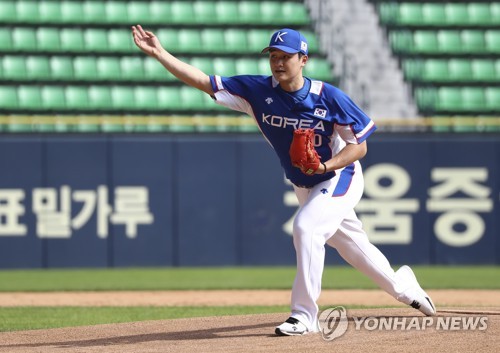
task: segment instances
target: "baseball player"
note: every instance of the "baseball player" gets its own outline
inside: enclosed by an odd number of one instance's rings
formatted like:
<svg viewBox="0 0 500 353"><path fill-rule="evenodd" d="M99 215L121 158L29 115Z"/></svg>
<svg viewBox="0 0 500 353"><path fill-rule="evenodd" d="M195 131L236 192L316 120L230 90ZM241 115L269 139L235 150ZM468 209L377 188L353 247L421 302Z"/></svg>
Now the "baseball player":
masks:
<svg viewBox="0 0 500 353"><path fill-rule="evenodd" d="M272 36L269 44L261 53L268 53L271 76L245 75L231 77L209 76L198 69L181 61L164 49L156 36L139 25L132 27L134 42L142 51L156 59L170 72L183 82L210 95L217 104L245 113L254 118L261 132L278 156L287 178L292 182L300 207L293 224L293 240L297 261L297 270L292 290L291 303L291 316L274 330L277 335L301 335L319 330L317 301L320 294L326 244L336 249L345 260L370 278L379 286L397 300L419 310L426 315L436 315L436 309L431 299L420 286L412 271L407 265L395 272L384 255L369 241L353 209L360 200L364 187L362 169L359 161L367 152L366 140L376 128L374 122L343 92L330 84L302 76L302 72L308 60L308 42L300 32L287 28L276 31ZM314 146L321 159L317 169L305 173L303 168L292 163L289 152L294 133L297 129L314 129Z"/></svg>

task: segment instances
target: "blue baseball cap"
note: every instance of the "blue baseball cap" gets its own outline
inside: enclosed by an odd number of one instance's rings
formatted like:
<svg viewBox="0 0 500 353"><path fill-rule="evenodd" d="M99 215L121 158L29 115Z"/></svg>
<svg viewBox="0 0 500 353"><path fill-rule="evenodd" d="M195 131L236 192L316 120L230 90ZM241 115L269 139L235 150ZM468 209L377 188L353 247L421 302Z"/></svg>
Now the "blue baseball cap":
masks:
<svg viewBox="0 0 500 353"><path fill-rule="evenodd" d="M308 44L306 38L299 32L295 30L287 28L283 28L275 32L272 36L268 47L264 48L261 53L265 53L273 48L278 49L290 54L298 53L299 52L305 55L308 55Z"/></svg>

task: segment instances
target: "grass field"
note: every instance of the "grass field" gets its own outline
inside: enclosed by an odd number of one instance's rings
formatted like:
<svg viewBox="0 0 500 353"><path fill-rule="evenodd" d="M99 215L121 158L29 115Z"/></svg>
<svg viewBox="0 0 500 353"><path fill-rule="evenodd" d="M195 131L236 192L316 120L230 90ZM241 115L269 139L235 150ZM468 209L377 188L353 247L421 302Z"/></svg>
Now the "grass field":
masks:
<svg viewBox="0 0 500 353"><path fill-rule="evenodd" d="M254 267L250 268L185 268L129 269L65 270L24 270L0 271L0 292L92 291L177 290L256 289L290 289L294 278L295 269L291 267ZM0 307L0 331L8 331L137 321L167 319L186 317L286 312L290 309L286 306L183 307L5 307ZM491 266L469 267L464 266L456 267L435 266L437 267L412 266L422 286L428 289L500 289L500 267ZM324 274L323 289L372 289L377 288L373 283L357 271L349 267L326 267Z"/></svg>
<svg viewBox="0 0 500 353"><path fill-rule="evenodd" d="M222 289L289 289L294 279L295 267L254 267L228 268L221 268L155 268L64 270L22 270L0 271L0 292L25 291L99 291L122 290L199 290ZM500 266L412 266L422 286L431 289L500 289ZM323 289L372 289L377 287L362 274L352 267L325 267L323 285Z"/></svg>
<svg viewBox="0 0 500 353"><path fill-rule="evenodd" d="M245 307L239 306L211 307L189 307L183 306L181 307L60 307L18 307L0 308L0 332L37 329L41 329L92 325L142 321L147 320L160 320L181 318L215 316L283 312L288 312L289 306L249 306Z"/></svg>

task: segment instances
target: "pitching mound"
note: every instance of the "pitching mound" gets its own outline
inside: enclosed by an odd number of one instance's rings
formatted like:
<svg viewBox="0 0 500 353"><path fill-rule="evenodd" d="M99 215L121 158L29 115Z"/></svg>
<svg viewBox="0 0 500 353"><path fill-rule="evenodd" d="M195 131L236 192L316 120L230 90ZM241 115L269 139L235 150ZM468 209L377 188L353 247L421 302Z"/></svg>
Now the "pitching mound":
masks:
<svg viewBox="0 0 500 353"><path fill-rule="evenodd" d="M386 309L350 310L347 314L349 325L345 334L328 342L321 333L295 337L279 337L274 335L274 327L284 320L283 314L269 314L242 316L229 316L140 322L132 323L6 333L0 334L0 351L13 353L28 352L118 352L122 353L151 352L295 352L426 352L497 352L500 345L500 311L481 309L475 310L471 309L465 310L443 309L437 318L427 319L412 309ZM466 319L478 317L475 330L465 330L462 318ZM381 322L392 322L393 330L375 328ZM482 326L486 321L487 327Z"/></svg>
<svg viewBox="0 0 500 353"><path fill-rule="evenodd" d="M342 303L347 309L348 327L344 334L332 340L333 334L326 332L297 337L279 337L274 334L274 327L286 320L286 313L239 316L227 316L141 322L55 329L0 333L0 352L18 353L89 352L109 353L178 352L345 352L376 352L498 352L500 345L500 297L498 291L428 291L438 306L439 314L437 318L426 318L414 309L401 306L389 309L350 310L349 305L377 305L398 306L394 299L381 291L323 291L319 303L330 307L334 303ZM137 305L153 306L178 305L289 305L290 291L174 291L170 292L132 292L28 293L0 293L0 306L38 306L79 305L83 306L116 305L120 306ZM330 331L334 331L337 326L333 324Z"/></svg>

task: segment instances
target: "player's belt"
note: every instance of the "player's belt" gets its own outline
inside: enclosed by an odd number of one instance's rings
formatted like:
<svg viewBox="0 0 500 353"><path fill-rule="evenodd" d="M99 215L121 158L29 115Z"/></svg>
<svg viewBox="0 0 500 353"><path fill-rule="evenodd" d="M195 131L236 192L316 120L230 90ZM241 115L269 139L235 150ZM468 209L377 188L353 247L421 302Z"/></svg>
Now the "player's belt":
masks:
<svg viewBox="0 0 500 353"><path fill-rule="evenodd" d="M301 188L310 189L314 187L315 185L310 186L300 185L294 183L295 186Z"/></svg>
<svg viewBox="0 0 500 353"><path fill-rule="evenodd" d="M321 175L322 179L324 179L325 180L320 180L314 185L304 185L293 183L296 187L308 189L312 189L313 188L318 184L322 182L332 178L336 176L336 172L334 171ZM346 169L348 168L350 167L346 167ZM353 163L352 166L354 166Z"/></svg>

